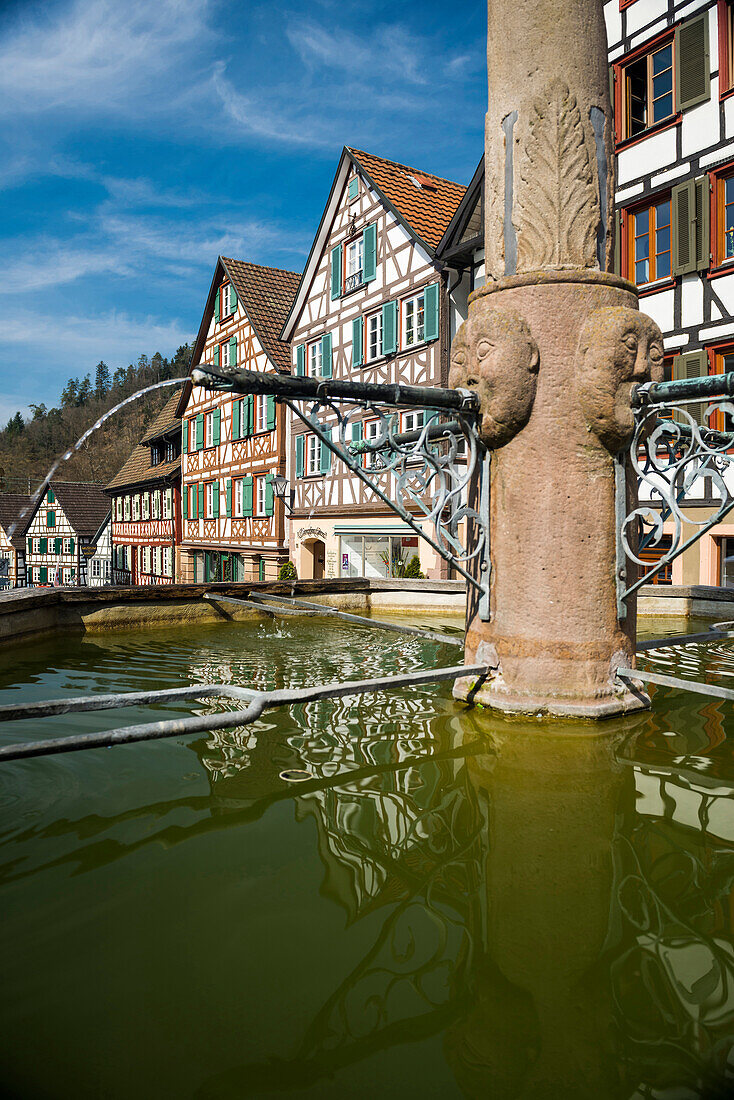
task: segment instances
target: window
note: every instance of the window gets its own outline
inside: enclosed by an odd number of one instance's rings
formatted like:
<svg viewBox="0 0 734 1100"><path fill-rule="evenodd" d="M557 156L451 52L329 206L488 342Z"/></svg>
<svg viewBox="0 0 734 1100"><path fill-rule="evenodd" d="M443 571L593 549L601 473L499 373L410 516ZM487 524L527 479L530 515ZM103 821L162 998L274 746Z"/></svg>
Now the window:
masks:
<svg viewBox="0 0 734 1100"><path fill-rule="evenodd" d="M425 338L425 294L422 293L403 302L403 310L402 347L407 348L423 342Z"/></svg>
<svg viewBox="0 0 734 1100"><path fill-rule="evenodd" d="M672 39L629 63L621 69L622 125L620 140L635 137L673 115L675 111L674 82L674 43Z"/></svg>
<svg viewBox="0 0 734 1100"><path fill-rule="evenodd" d="M131 497L127 495L124 499L124 516L125 520L129 521L131 517Z"/></svg>
<svg viewBox="0 0 734 1100"><path fill-rule="evenodd" d="M231 303L231 284L225 284L221 289L221 317L228 317L233 311L233 307Z"/></svg>
<svg viewBox="0 0 734 1100"><path fill-rule="evenodd" d="M234 500L233 513L235 517L243 517L243 479L239 478L234 481Z"/></svg>
<svg viewBox="0 0 734 1100"><path fill-rule="evenodd" d="M142 518L146 520L150 519L150 497L148 493L144 493L142 496Z"/></svg>
<svg viewBox="0 0 734 1100"><path fill-rule="evenodd" d="M714 214L715 226L713 246L713 260L716 265L730 263L734 258L734 169L728 168L725 174L714 176L713 180L714 198Z"/></svg>
<svg viewBox="0 0 734 1100"><path fill-rule="evenodd" d="M140 520L140 499L139 495L135 495L132 502L133 504L132 516L133 520Z"/></svg>
<svg viewBox="0 0 734 1100"><path fill-rule="evenodd" d="M320 464L321 444L319 438L314 434L310 434L306 436L307 445L306 452L306 475L310 475L320 474Z"/></svg>
<svg viewBox="0 0 734 1100"><path fill-rule="evenodd" d="M189 497L189 502L188 515L190 519L198 519L198 491L196 485L190 485L187 490Z"/></svg>
<svg viewBox="0 0 734 1100"><path fill-rule="evenodd" d="M155 466L159 464L161 452L159 447L154 444L151 448L151 466Z"/></svg>
<svg viewBox="0 0 734 1100"><path fill-rule="evenodd" d="M722 93L731 90L734 85L734 4L729 0L718 0L719 64L720 89Z"/></svg>
<svg viewBox="0 0 734 1100"><path fill-rule="evenodd" d="M168 440L165 445L164 458L166 462L172 461L177 457L175 441L173 440Z"/></svg>
<svg viewBox="0 0 734 1100"><path fill-rule="evenodd" d="M219 345L219 364L223 367L228 367L230 364L230 342L226 341Z"/></svg>
<svg viewBox="0 0 734 1100"><path fill-rule="evenodd" d="M267 515L266 500L267 481L265 476L260 476L255 478L256 494L256 516L263 516Z"/></svg>
<svg viewBox="0 0 734 1100"><path fill-rule="evenodd" d="M361 234L359 237L345 244L345 273L344 292L346 293L356 288L362 284L363 266L363 238Z"/></svg>
<svg viewBox="0 0 734 1100"><path fill-rule="evenodd" d="M205 489L205 515L210 518L213 517L214 511L214 482L207 482Z"/></svg>
<svg viewBox="0 0 734 1100"><path fill-rule="evenodd" d="M160 496L159 491L153 491L151 494L151 515L153 519L160 519Z"/></svg>
<svg viewBox="0 0 734 1100"><path fill-rule="evenodd" d="M205 446L208 448L213 446L214 428L214 415L211 411L205 414Z"/></svg>
<svg viewBox="0 0 734 1100"><path fill-rule="evenodd" d="M193 418L187 421L188 445L188 451L196 451L196 418Z"/></svg>
<svg viewBox="0 0 734 1100"><path fill-rule="evenodd" d="M311 378L322 374L323 356L322 340L318 340L308 346L308 373Z"/></svg>
<svg viewBox="0 0 734 1100"><path fill-rule="evenodd" d="M373 443L381 436L381 422L378 420L369 420L363 422L364 439L366 443ZM363 464L366 469L381 469L384 465L379 453L369 450L364 453L363 460Z"/></svg>
<svg viewBox="0 0 734 1100"><path fill-rule="evenodd" d="M168 488L163 493L163 518L168 519L172 518L172 489Z"/></svg>
<svg viewBox="0 0 734 1100"><path fill-rule="evenodd" d="M96 557L91 560L91 574L93 578L99 579L101 576L101 561Z"/></svg>
<svg viewBox="0 0 734 1100"><path fill-rule="evenodd" d="M266 395L255 395L255 432L263 432L268 430L268 399Z"/></svg>
<svg viewBox="0 0 734 1100"><path fill-rule="evenodd" d="M73 538L65 538L63 541L63 554L73 554Z"/></svg>
<svg viewBox="0 0 734 1100"><path fill-rule="evenodd" d="M671 200L668 196L662 200L647 207L630 211L627 216L628 224L628 276L639 287L671 276Z"/></svg>
<svg viewBox="0 0 734 1100"><path fill-rule="evenodd" d="M382 356L382 311L369 315L366 320L366 361L371 361Z"/></svg>
<svg viewBox="0 0 734 1100"><path fill-rule="evenodd" d="M425 413L422 411L413 411L411 412L403 413L401 429L405 433L417 430L423 427L425 420Z"/></svg>

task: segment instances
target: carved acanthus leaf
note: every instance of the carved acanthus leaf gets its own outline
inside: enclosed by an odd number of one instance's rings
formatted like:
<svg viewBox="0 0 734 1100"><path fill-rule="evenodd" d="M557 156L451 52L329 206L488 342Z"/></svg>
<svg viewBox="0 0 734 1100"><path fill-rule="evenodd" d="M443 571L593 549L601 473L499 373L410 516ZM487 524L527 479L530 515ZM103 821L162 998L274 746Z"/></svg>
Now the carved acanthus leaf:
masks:
<svg viewBox="0 0 734 1100"><path fill-rule="evenodd" d="M530 133L524 152L520 151L521 165L516 193L516 202L513 220L518 230L518 273L547 267L574 267L587 268L596 266L596 243L600 212L597 178L592 170L586 134L577 101L563 82L555 80L549 87L545 97L534 102L530 120Z"/></svg>

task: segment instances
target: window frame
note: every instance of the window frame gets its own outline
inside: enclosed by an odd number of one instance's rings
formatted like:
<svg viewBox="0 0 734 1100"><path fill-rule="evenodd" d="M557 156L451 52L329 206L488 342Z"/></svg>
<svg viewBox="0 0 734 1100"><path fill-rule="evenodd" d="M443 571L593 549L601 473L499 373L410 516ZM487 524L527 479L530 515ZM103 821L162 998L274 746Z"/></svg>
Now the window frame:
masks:
<svg viewBox="0 0 734 1100"><path fill-rule="evenodd" d="M717 0L717 27L718 49L719 79L719 100L725 99L734 93L734 0Z"/></svg>
<svg viewBox="0 0 734 1100"><path fill-rule="evenodd" d="M204 413L204 449L210 449L214 447L214 435L213 431L214 417L214 410L209 410Z"/></svg>
<svg viewBox="0 0 734 1100"><path fill-rule="evenodd" d="M253 498L254 510L253 514L257 517L265 517L267 514L267 477L264 473L253 476Z"/></svg>
<svg viewBox="0 0 734 1100"><path fill-rule="evenodd" d="M363 365L372 363L383 357L383 339L382 308L365 315L364 321L363 342L364 346L363 351ZM370 342L370 325L373 320L377 322L379 330L379 349L374 356L369 354Z"/></svg>
<svg viewBox="0 0 734 1100"><path fill-rule="evenodd" d="M243 518L244 492L244 478L240 477L233 479L233 503L232 510L234 518Z"/></svg>
<svg viewBox="0 0 734 1100"><path fill-rule="evenodd" d="M306 345L306 363L307 377L313 378L322 376L323 366L323 346L322 339L320 338L310 342ZM318 370L312 370L312 352L317 348L318 350L317 356L318 360Z"/></svg>
<svg viewBox="0 0 734 1100"><path fill-rule="evenodd" d="M631 204L620 211L622 248L621 269L623 276L636 286L640 295L656 292L675 283L675 277L672 273L673 267L673 214L672 191L668 190L647 197L642 201ZM669 274L651 279L644 283L637 284L635 277L635 258L634 243L637 238L635 234L635 220L640 213L647 211L651 214L658 206L668 202L670 220L668 224L669 234ZM654 218L650 215L648 229L648 242L657 232L659 227L651 225ZM657 263L657 253L652 247L647 258L651 266Z"/></svg>
<svg viewBox="0 0 734 1100"><path fill-rule="evenodd" d="M254 433L257 434L269 431L267 424L268 420L268 404L267 395L263 394L255 394L254 425Z"/></svg>
<svg viewBox="0 0 734 1100"><path fill-rule="evenodd" d="M358 289L364 285L364 233L360 232L344 241L342 251L342 297ZM349 273L349 254L351 248L356 248L360 265ZM352 285L347 284L347 279L355 279Z"/></svg>
<svg viewBox="0 0 734 1100"><path fill-rule="evenodd" d="M321 476L321 439L314 433L306 433L304 445L304 477L310 477ZM310 468L313 464L314 468Z"/></svg>
<svg viewBox="0 0 734 1100"><path fill-rule="evenodd" d="M613 112L616 144L617 148L625 147L643 139L650 135L675 124L680 120L681 114L677 104L677 98L675 72L676 57L675 26L667 29L655 38L645 43L613 63L614 83L614 95ZM652 56L671 45L672 114L647 126L637 134L630 134L625 76L626 70L644 58L648 59L646 90L648 104L652 86Z"/></svg>
<svg viewBox="0 0 734 1100"><path fill-rule="evenodd" d="M230 346L230 342L229 338L219 342L219 363L220 367L227 367L231 364L229 362Z"/></svg>
<svg viewBox="0 0 734 1100"><path fill-rule="evenodd" d="M220 285L220 323L222 323L223 319L231 316L232 312L230 297L231 297L231 283L228 281ZM225 308L225 294L226 296L226 311Z"/></svg>
<svg viewBox="0 0 734 1100"><path fill-rule="evenodd" d="M379 418L369 418L362 421L362 440L365 445L372 442L379 437L380 433L381 422ZM376 452L369 450L365 450L362 454L362 467L367 470L379 471L381 467L376 464L381 460ZM378 429L372 434L374 428Z"/></svg>
<svg viewBox="0 0 734 1100"><path fill-rule="evenodd" d="M205 482L204 518L210 519L214 517L213 511L214 495L214 480Z"/></svg>
<svg viewBox="0 0 734 1100"><path fill-rule="evenodd" d="M405 351L412 350L426 343L425 332L425 287L418 292L400 299L399 321L400 327L400 338L398 344L399 351ZM407 319L408 307L412 302L416 302L422 298L423 300L423 336L410 343L407 342ZM418 317L420 314L420 306L418 309ZM415 329L419 329L418 323Z"/></svg>
<svg viewBox="0 0 734 1100"><path fill-rule="evenodd" d="M724 257L724 233L725 221L722 216L726 205L721 201L724 195L726 181L734 178L734 159L709 171L710 227L709 246L711 259L709 273L731 272L734 261L734 254L729 257Z"/></svg>

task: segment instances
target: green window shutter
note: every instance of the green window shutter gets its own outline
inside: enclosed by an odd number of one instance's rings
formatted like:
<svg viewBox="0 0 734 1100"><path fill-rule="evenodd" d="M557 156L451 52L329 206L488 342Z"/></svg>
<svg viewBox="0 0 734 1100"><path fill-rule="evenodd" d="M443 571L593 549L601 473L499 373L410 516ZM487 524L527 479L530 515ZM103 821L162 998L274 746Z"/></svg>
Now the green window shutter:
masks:
<svg viewBox="0 0 734 1100"><path fill-rule="evenodd" d="M213 518L219 518L219 503L220 487L218 479L213 485Z"/></svg>
<svg viewBox="0 0 734 1100"><path fill-rule="evenodd" d="M234 285L230 284L230 305L231 313L235 313L237 309L238 301L237 294Z"/></svg>
<svg viewBox="0 0 734 1100"><path fill-rule="evenodd" d="M332 453L322 440L320 447L320 472L323 474L328 473L331 467L331 461ZM330 440L332 435L331 428L325 427L323 431L324 436Z"/></svg>
<svg viewBox="0 0 734 1100"><path fill-rule="evenodd" d="M695 211L695 249L696 269L700 271L708 269L710 260L710 223L709 180L707 174L695 180L694 187Z"/></svg>
<svg viewBox="0 0 734 1100"><path fill-rule="evenodd" d="M27 551L29 555L33 553L33 541L31 537L27 537Z"/></svg>
<svg viewBox="0 0 734 1100"><path fill-rule="evenodd" d="M215 318L215 322L218 323L220 322L220 289L218 288L215 294L215 304L214 308Z"/></svg>
<svg viewBox="0 0 734 1100"><path fill-rule="evenodd" d="M215 408L213 415L213 444L216 446L220 444L221 430L221 409Z"/></svg>
<svg viewBox="0 0 734 1100"><path fill-rule="evenodd" d="M295 372L297 376L303 376L305 373L305 344L299 344L296 348L296 368Z"/></svg>
<svg viewBox="0 0 734 1100"><path fill-rule="evenodd" d="M55 495L53 490L50 486L48 489L47 498L49 504L55 503Z"/></svg>
<svg viewBox="0 0 734 1100"><path fill-rule="evenodd" d="M182 425L182 453L188 453L189 420L183 420Z"/></svg>
<svg viewBox="0 0 734 1100"><path fill-rule="evenodd" d="M621 211L615 211L614 218L614 244L613 267L613 272L618 275L621 275L622 254L621 243Z"/></svg>
<svg viewBox="0 0 734 1100"><path fill-rule="evenodd" d="M184 486L182 492L182 496L183 518L188 520L188 502L189 494L188 487Z"/></svg>
<svg viewBox="0 0 734 1100"><path fill-rule="evenodd" d="M47 583L48 579L48 569L45 565L40 568L40 583Z"/></svg>
<svg viewBox="0 0 734 1100"><path fill-rule="evenodd" d="M227 518L232 516L232 479L226 479L225 484L226 514Z"/></svg>
<svg viewBox="0 0 734 1100"><path fill-rule="evenodd" d="M363 234L363 282L368 282L373 281L376 277L376 223L371 223L365 227Z"/></svg>
<svg viewBox="0 0 734 1100"><path fill-rule="evenodd" d="M676 106L678 110L684 110L710 99L710 67L708 21L708 10L702 14L687 21L677 28L675 34L675 48Z"/></svg>
<svg viewBox="0 0 734 1100"><path fill-rule="evenodd" d="M74 556L75 550L75 540L73 537L69 539L70 545L70 554Z"/></svg>
<svg viewBox="0 0 734 1100"><path fill-rule="evenodd" d="M229 364L230 368L237 366L237 338L234 336L230 338L229 345Z"/></svg>
<svg viewBox="0 0 734 1100"><path fill-rule="evenodd" d="M353 446L362 442L363 434L363 423L359 421L352 424L351 435L351 441Z"/></svg>
<svg viewBox="0 0 734 1100"><path fill-rule="evenodd" d="M708 375L708 359L705 349L690 353L679 354L674 357L672 374L673 380L680 380L693 378L704 377ZM704 413L708 405L708 401L684 406L685 409L695 422L700 425L704 424ZM681 422L688 423L681 414L674 412L673 419Z"/></svg>
<svg viewBox="0 0 734 1100"><path fill-rule="evenodd" d="M239 440L241 437L241 417L242 401L239 399L235 399L232 404L232 440Z"/></svg>
<svg viewBox="0 0 734 1100"><path fill-rule="evenodd" d="M55 528L55 511L48 511L46 517L46 524L47 528Z"/></svg>
<svg viewBox="0 0 734 1100"><path fill-rule="evenodd" d="M342 254L342 246L338 245L331 250L331 300L338 299L341 295Z"/></svg>
<svg viewBox="0 0 734 1100"><path fill-rule="evenodd" d="M203 414L198 414L196 418L196 450L202 450L204 445L204 419Z"/></svg>
<svg viewBox="0 0 734 1100"><path fill-rule="evenodd" d="M59 536L54 539L54 551L56 555L61 555L62 540Z"/></svg>
<svg viewBox="0 0 734 1100"><path fill-rule="evenodd" d="M40 551L43 555L48 552L48 539L45 537L40 539Z"/></svg>
<svg viewBox="0 0 734 1100"><path fill-rule="evenodd" d="M362 337L363 331L363 321L361 317L352 320L352 364L353 368L361 366L363 363Z"/></svg>
<svg viewBox="0 0 734 1100"><path fill-rule="evenodd" d="M254 431L254 394L249 394L244 398L243 411L244 416L243 433L243 437L249 437L253 435Z"/></svg>
<svg viewBox="0 0 734 1100"><path fill-rule="evenodd" d="M252 517L253 509L253 478L250 474L243 478L243 516Z"/></svg>
<svg viewBox="0 0 734 1100"><path fill-rule="evenodd" d="M191 486L191 518L195 520L198 516L198 486L195 484Z"/></svg>
<svg viewBox="0 0 734 1100"><path fill-rule="evenodd" d="M383 304L382 309L382 348L383 354L387 355L394 354L397 349L397 302L390 301Z"/></svg>
<svg viewBox="0 0 734 1100"><path fill-rule="evenodd" d="M219 345L216 345L213 350L213 363L214 367L219 368L220 364L220 349Z"/></svg>
<svg viewBox="0 0 734 1100"><path fill-rule="evenodd" d="M437 340L439 335L439 283L433 283L426 287L424 293L424 336L426 341Z"/></svg>
<svg viewBox="0 0 734 1100"><path fill-rule="evenodd" d="M205 489L204 483L199 483L197 496L198 498L198 518L204 518Z"/></svg>
<svg viewBox="0 0 734 1100"><path fill-rule="evenodd" d="M356 176L349 180L348 187L348 200L351 201L357 198L359 186L358 182L358 178Z"/></svg>
<svg viewBox="0 0 734 1100"><path fill-rule="evenodd" d="M266 476L266 488L265 511L265 515L269 517L273 515L274 511L274 501L273 478L273 474L269 472Z"/></svg>
<svg viewBox="0 0 734 1100"><path fill-rule="evenodd" d="M296 478L303 478L304 474L304 437L302 434L296 436L295 442L296 456Z"/></svg>
<svg viewBox="0 0 734 1100"><path fill-rule="evenodd" d="M610 103L612 115L612 119L614 117L615 103L615 72L614 65L609 65L608 74L609 72L609 85Z"/></svg>
<svg viewBox="0 0 734 1100"><path fill-rule="evenodd" d="M322 375L325 379L332 377L332 337L331 333L325 333L322 337L321 341L322 359Z"/></svg>
<svg viewBox="0 0 734 1100"><path fill-rule="evenodd" d="M258 580L262 583L265 579L265 563L263 558L261 557L258 562Z"/></svg>
<svg viewBox="0 0 734 1100"><path fill-rule="evenodd" d="M672 275L682 275L696 270L695 242L695 184L693 180L689 180L672 188L671 196L671 212L672 230L671 235Z"/></svg>
<svg viewBox="0 0 734 1100"><path fill-rule="evenodd" d="M274 430L276 426L276 404L274 395L267 395L267 426L268 430Z"/></svg>

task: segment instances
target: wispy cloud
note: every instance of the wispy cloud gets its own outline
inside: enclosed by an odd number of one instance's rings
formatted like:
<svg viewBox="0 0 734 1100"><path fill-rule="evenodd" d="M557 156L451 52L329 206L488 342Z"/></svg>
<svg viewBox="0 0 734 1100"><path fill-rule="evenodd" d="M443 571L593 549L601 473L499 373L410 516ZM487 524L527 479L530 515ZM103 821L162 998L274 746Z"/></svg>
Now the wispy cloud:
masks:
<svg viewBox="0 0 734 1100"><path fill-rule="evenodd" d="M174 348L195 335L178 319L164 322L152 316L133 316L120 312L112 311L92 317L86 316L46 317L28 311L14 311L5 316L0 316L0 344L19 350L27 346L40 349L54 361L70 364L77 360L77 370L84 374L99 359L101 350L106 360L115 365L129 362L143 350Z"/></svg>

